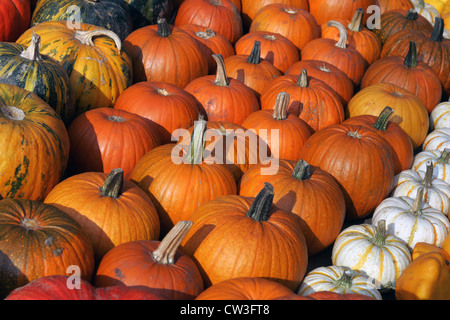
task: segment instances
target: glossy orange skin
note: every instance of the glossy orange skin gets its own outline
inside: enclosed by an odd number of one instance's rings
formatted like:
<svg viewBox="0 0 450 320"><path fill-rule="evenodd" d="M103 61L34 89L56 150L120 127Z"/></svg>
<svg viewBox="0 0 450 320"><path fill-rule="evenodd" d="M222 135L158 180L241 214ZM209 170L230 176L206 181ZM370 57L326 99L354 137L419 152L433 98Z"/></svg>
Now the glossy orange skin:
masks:
<svg viewBox="0 0 450 320"><path fill-rule="evenodd" d="M160 145L161 141L156 127L151 121L136 114L123 110L111 108L97 108L84 113L77 117L68 128L68 132L71 146L70 151L69 166L72 174L91 171L108 173L113 169L120 168L124 170L124 178L128 179L134 167L142 156L144 156L147 152ZM119 117L124 120L116 121L111 119L111 117Z"/></svg>
<svg viewBox="0 0 450 320"><path fill-rule="evenodd" d="M94 279L94 283L96 287L106 287L123 285L128 286L140 286L152 288L155 293L170 300L192 300L204 290L203 280L195 262L185 253L178 249L175 255L173 264L168 264L160 263L151 255L158 247L161 241L132 241L117 246L109 251L104 257L100 263Z"/></svg>
<svg viewBox="0 0 450 320"><path fill-rule="evenodd" d="M377 0L377 2L381 9L382 14L387 11L396 10L405 10L414 9L414 7L411 1L409 0Z"/></svg>
<svg viewBox="0 0 450 320"><path fill-rule="evenodd" d="M232 195L215 199L205 204L193 213L190 218L193 225L182 242L182 249L195 260L202 274L206 288L225 280L238 277L258 277L270 279L280 283L293 290L298 287L305 274L308 260L306 242L300 226L300 218L294 214L284 211L272 206L268 221L257 221L247 215L254 198Z"/></svg>
<svg viewBox="0 0 450 320"><path fill-rule="evenodd" d="M100 261L104 254L115 246L124 242L139 240L158 240L160 233L160 222L155 207L146 193L130 181L124 180L120 196L116 199L108 196L102 196L101 189L108 174L97 172L87 172L69 177L55 186L45 199L43 203L51 204L67 214L81 225L93 245L96 262Z"/></svg>
<svg viewBox="0 0 450 320"><path fill-rule="evenodd" d="M292 176L297 161L292 161L280 159L279 166L272 174L262 174L261 170L265 165L257 165L251 168L245 173L240 182L240 189L239 194L243 196L254 197L262 188L265 182L272 184L274 188L274 204L282 210L290 211L297 215L301 218L302 230L306 240L309 256L313 255L318 253L330 245L336 238L340 232L344 222L346 210L344 196L339 186L332 176L323 170L317 167L311 166L311 177L302 181Z"/></svg>
<svg viewBox="0 0 450 320"><path fill-rule="evenodd" d="M267 31L253 31L255 32L250 32L244 35L236 42L235 46L236 54L244 54L249 55L251 52L255 41L261 41L261 58L270 62L283 73L295 62L300 60L299 52L295 45L288 39L280 34Z"/></svg>
<svg viewBox="0 0 450 320"><path fill-rule="evenodd" d="M357 9L362 8L366 13L369 6L377 4L376 0L309 0L309 11L313 14L317 21L319 25L326 23L331 20L340 19L344 19L351 20L354 13ZM365 23L369 15L365 13L364 22Z"/></svg>
<svg viewBox="0 0 450 320"><path fill-rule="evenodd" d="M152 121L157 129L159 133L161 144L171 143L171 134L177 129L191 127L199 117L199 105L195 98L184 90L171 83L150 81L144 81L136 83L125 90L119 97L113 108L124 110L141 116Z"/></svg>
<svg viewBox="0 0 450 320"><path fill-rule="evenodd" d="M349 102L354 93L354 85L352 81L343 71L331 64L323 61L315 60L301 60L292 64L285 73L287 75L294 75L298 76L301 72L301 70L306 69L308 75L324 82L332 88L343 100L345 105Z"/></svg>
<svg viewBox="0 0 450 320"><path fill-rule="evenodd" d="M261 8L253 19L249 30L250 32L259 31L268 31L280 34L287 38L300 50L304 47L305 44L312 40L320 37L321 33L320 27L313 16L306 10L285 4L279 3L273 3Z"/></svg>
<svg viewBox="0 0 450 320"><path fill-rule="evenodd" d="M313 166L317 166L331 174L339 183L344 194L346 205L346 220L355 220L367 217L376 207L392 190L394 175L394 164L391 152L387 145L387 141L374 131L365 127L345 124L333 125L316 132L306 143L300 154L301 158ZM348 135L353 132L358 132L359 138Z"/></svg>
<svg viewBox="0 0 450 320"><path fill-rule="evenodd" d="M290 96L290 101L288 109L288 113L298 114L301 119L308 124L312 133L329 125L340 123L344 120L344 110L343 103L338 94L325 83L312 77L309 77L309 85L306 87L297 86L298 76L290 75L286 75L273 80L266 88L265 91L261 96L261 110L273 110L278 92L287 92Z"/></svg>
<svg viewBox="0 0 450 320"><path fill-rule="evenodd" d="M172 159L172 150L175 144L167 144L156 148L147 153L138 163L130 176L130 180L140 186L149 195L157 210L160 219L161 227L161 236L164 236L178 221L189 219L192 213L199 207L209 201L223 195L236 194L237 190L236 182L232 173L225 165L213 163L211 164L201 163L203 164L174 163Z"/></svg>

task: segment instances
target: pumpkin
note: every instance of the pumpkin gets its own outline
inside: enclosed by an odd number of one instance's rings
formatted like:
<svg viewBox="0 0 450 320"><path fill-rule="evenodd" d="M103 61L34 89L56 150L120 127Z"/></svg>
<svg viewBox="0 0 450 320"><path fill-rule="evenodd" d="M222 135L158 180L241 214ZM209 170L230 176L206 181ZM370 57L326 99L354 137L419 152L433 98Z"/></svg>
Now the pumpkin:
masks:
<svg viewBox="0 0 450 320"><path fill-rule="evenodd" d="M269 168L263 164L255 165L244 174L240 182L239 195L249 197L255 197L267 181L274 187L274 203L279 209L292 212L300 217L302 230L306 240L309 256L317 254L330 246L340 232L345 218L345 201L344 196L338 184L330 174L318 167L309 164L303 160L296 161L280 159L277 168Z"/></svg>
<svg viewBox="0 0 450 320"><path fill-rule="evenodd" d="M70 29L64 21L47 21L30 28L19 37L17 43L27 46L31 43L33 33L38 34L41 38L41 46L40 53L56 60L66 71L70 79L75 95L75 116L90 109L104 107L112 107L120 94L132 83L132 62L126 50L121 50L121 42L119 37L112 31L95 26L81 23L79 29Z"/></svg>
<svg viewBox="0 0 450 320"><path fill-rule="evenodd" d="M202 119L196 122L192 138L186 150L182 145L167 144L154 148L141 158L135 167L129 179L138 185L149 195L157 210L161 226L161 236L165 235L178 221L187 219L198 207L215 198L224 195L237 194L236 182L232 173L224 164L216 163L205 163L203 157L204 148L203 143L206 126L206 121ZM191 196L186 197L187 193Z"/></svg>
<svg viewBox="0 0 450 320"><path fill-rule="evenodd" d="M117 34L122 42L133 29L130 13L124 3L110 0L64 0L56 2L46 0L39 2L33 12L31 23L31 27L46 21L67 21L68 25L75 27L79 27L74 24L83 23L94 25L110 30ZM72 6L76 6L77 10L75 14ZM73 16L76 15L77 20L75 22ZM109 14L104 14L106 10Z"/></svg>
<svg viewBox="0 0 450 320"><path fill-rule="evenodd" d="M112 108L97 108L88 111L78 116L71 124L68 129L68 133L70 141L70 151L69 168L72 174L91 171L109 173L112 169L119 168L123 168L125 180L129 178L132 171L140 158L144 156L147 152L160 145L160 138L157 129L150 120L133 113L124 110Z"/></svg>
<svg viewBox="0 0 450 320"><path fill-rule="evenodd" d="M315 268L307 274L296 293L302 296L307 296L319 292L334 292L340 294L357 294L366 295L376 300L382 300L382 295L373 282L371 282L369 277L360 271L350 269L346 267L332 265L330 266L324 266Z"/></svg>
<svg viewBox="0 0 450 320"><path fill-rule="evenodd" d="M44 200L44 203L51 204L66 213L80 224L92 243L96 262L100 261L104 254L121 243L137 240L155 240L159 238L160 232L159 218L154 205L144 191L129 181L124 179L124 172L121 168L112 170L109 174L98 172L87 172L72 176L57 184Z"/></svg>
<svg viewBox="0 0 450 320"><path fill-rule="evenodd" d="M213 55L217 65L216 75L209 75L197 78L191 81L184 89L195 97L199 101L208 121L217 121L232 122L240 126L243 120L250 114L260 109L260 105L257 97L254 91L242 82L238 80L228 77L223 56L220 54Z"/></svg>
<svg viewBox="0 0 450 320"><path fill-rule="evenodd" d="M132 19L133 29L136 30L145 26L152 25L157 23L158 19L162 18L171 21L176 13L176 8L175 4L173 0L120 0L120 2L126 5Z"/></svg>
<svg viewBox="0 0 450 320"><path fill-rule="evenodd" d="M318 292L312 293L306 296L294 295L287 296L278 300L376 300L376 299L363 294L352 293L342 294L330 291L322 291Z"/></svg>
<svg viewBox="0 0 450 320"><path fill-rule="evenodd" d="M179 249L180 243L192 225L192 221L179 221L164 237L161 241L153 240L132 241L121 244L108 251L101 261L97 270L94 281L95 287L126 286L135 286L152 288L155 293L165 297L169 300L191 300L198 296L204 289L202 277L195 263L189 256Z"/></svg>
<svg viewBox="0 0 450 320"><path fill-rule="evenodd" d="M300 50L302 49L305 44L314 39L319 38L321 34L321 30L314 17L306 10L295 7L288 4L278 3L271 3L261 8L257 13L253 19L250 27L249 32L262 31L267 31L280 34L287 38Z"/></svg>
<svg viewBox="0 0 450 320"><path fill-rule="evenodd" d="M324 61L316 60L300 60L292 64L285 73L285 75L295 75L299 76L302 70L305 69L308 75L324 82L332 88L340 96L343 101L343 105L346 105L354 95L354 85L352 81L343 71L331 64Z"/></svg>
<svg viewBox="0 0 450 320"><path fill-rule="evenodd" d="M373 6L377 5L377 0L311 0L309 2L309 11L313 14L319 25L323 25L324 24L331 20L338 19L342 19L351 20L354 13L357 9L361 8L365 11L369 12L372 7ZM363 21L364 25L367 20L366 16Z"/></svg>
<svg viewBox="0 0 450 320"><path fill-rule="evenodd" d="M175 130L192 126L199 115L199 104L193 96L184 90L170 83L150 81L143 81L134 84L126 89L119 97L113 108L136 114L152 121L154 126L158 130L161 144L170 143L172 134Z"/></svg>
<svg viewBox="0 0 450 320"><path fill-rule="evenodd" d="M438 76L425 62L418 61L416 43L411 41L408 53L405 57L399 56L387 56L375 62L366 70L361 83L361 88L365 88L373 84L382 82L394 84L407 90L420 98L425 105L430 114L432 111L441 100L442 96L442 85Z"/></svg>
<svg viewBox="0 0 450 320"><path fill-rule="evenodd" d="M411 169L415 171L426 171L426 168L428 161L431 161L433 168L433 176L444 181L450 185L450 149L448 148L442 151L436 150L425 150L420 152L415 155L413 163Z"/></svg>
<svg viewBox="0 0 450 320"><path fill-rule="evenodd" d="M391 288L395 288L395 283L405 269L411 263L411 254L405 242L396 236L389 233L386 229L386 222L383 220L379 220L377 225L367 224L367 223L352 225L344 229L337 238L333 246L332 255L332 261L333 265L347 267L364 273L373 280L378 289Z"/></svg>
<svg viewBox="0 0 450 320"><path fill-rule="evenodd" d="M77 266L80 278L90 281L94 271L94 260L93 249L90 242L79 224L64 212L51 205L45 204L40 201L23 199L2 199L0 203L0 249L2 253L2 259L0 265L0 295L2 299L13 290L39 278L52 275L65 275L70 266Z"/></svg>
<svg viewBox="0 0 450 320"><path fill-rule="evenodd" d="M374 130L360 125L336 124L315 132L306 142L300 153L300 157L310 165L317 166L331 174L338 182L344 195L346 204L346 220L355 220L367 217L376 207L391 191L394 178L394 162L386 141Z"/></svg>
<svg viewBox="0 0 450 320"><path fill-rule="evenodd" d="M268 5L275 3L280 3L308 11L309 7L308 0L250 0L241 0L242 7L241 12L242 10L242 17L245 29L247 30L249 29L254 18L260 9Z"/></svg>
<svg viewBox="0 0 450 320"><path fill-rule="evenodd" d="M364 73L368 66L364 57L353 47L347 45L348 39L348 34L346 28L342 23L333 20L328 22L328 25L335 27L339 30L339 40L337 41L326 38L319 38L309 41L302 49L301 56L303 60L318 60L327 62L335 66L344 72L353 82L355 86L359 86Z"/></svg>
<svg viewBox="0 0 450 320"><path fill-rule="evenodd" d="M433 131L436 129L446 128L450 128L450 103L448 102L442 102L437 105L433 109L429 116L430 124L429 126L431 131Z"/></svg>
<svg viewBox="0 0 450 320"><path fill-rule="evenodd" d="M243 24L240 12L232 0L185 0L178 9L174 24L175 26L179 27L185 24L194 24L209 28L222 35L233 44L243 35Z"/></svg>
<svg viewBox="0 0 450 320"><path fill-rule="evenodd" d="M419 13L419 14L427 19L430 23L434 25L435 21L436 18L441 16L438 10L433 6L423 0L411 0L412 5L413 4L415 11Z"/></svg>
<svg viewBox="0 0 450 320"><path fill-rule="evenodd" d="M375 35L379 38L382 45L384 45L387 40L390 36L395 34L403 30L423 30L432 31L433 25L426 19L422 16L417 13L413 8L408 10L394 10L383 13L380 17L380 24L379 28L375 28L373 31Z"/></svg>
<svg viewBox="0 0 450 320"><path fill-rule="evenodd" d="M208 63L208 74L212 74L216 73L217 65L215 61L212 56L214 54L221 54L225 58L230 56L235 55L235 50L233 44L224 36L216 32L210 28L204 27L199 25L191 24L185 24L180 26L180 30L181 29L187 32L196 39L200 47L203 51L207 57Z"/></svg>
<svg viewBox="0 0 450 320"><path fill-rule="evenodd" d="M0 42L0 82L15 85L27 90L35 93L52 107L62 119L67 127L73 119L75 112L75 98L69 78L65 70L56 62L52 59L39 53L40 45L40 36L34 33L29 48L12 42Z"/></svg>
<svg viewBox="0 0 450 320"><path fill-rule="evenodd" d="M167 82L183 88L191 81L196 78L207 74L208 70L208 63L207 58L195 39L187 33L179 28L171 25L164 19L160 19L156 25L150 25L134 31L128 36L124 42L124 46L130 54L133 64L134 83L145 81Z"/></svg>
<svg viewBox="0 0 450 320"><path fill-rule="evenodd" d="M374 33L363 25L364 10L360 8L355 11L355 12L351 20L347 20L341 21L347 29L347 45L355 48L364 58L369 66L370 65L379 59L382 47L379 39ZM322 32L321 34L322 38L329 38L338 41L340 36L338 29L332 26L322 25Z"/></svg>
<svg viewBox="0 0 450 320"><path fill-rule="evenodd" d="M203 300L201 301L210 300L276 300L280 298L294 294L292 290L281 284L275 281L263 278L255 277L238 277L236 278L228 279L215 284L206 289L197 296L195 300Z"/></svg>
<svg viewBox="0 0 450 320"><path fill-rule="evenodd" d="M273 110L276 104L276 100L279 92L285 92L289 94L290 98L287 112L297 114L309 127L312 133L316 132L330 125L341 123L344 119L344 108L342 100L336 92L325 83L317 79L308 76L306 69L303 69L299 76L287 75L276 78L269 83L261 96L261 110Z"/></svg>
<svg viewBox="0 0 450 320"><path fill-rule="evenodd" d="M412 143L407 133L397 124L391 121L391 118L394 113L393 109L389 107L385 107L380 113L378 117L369 114L356 116L349 118L342 123L346 124L359 125L374 129L387 141L389 146L392 148L391 152L394 163L394 173L397 174L404 170L410 169L414 158L414 152Z"/></svg>
<svg viewBox="0 0 450 320"><path fill-rule="evenodd" d="M206 288L225 280L240 277L259 277L275 281L293 290L298 287L306 271L308 256L305 238L300 227L300 218L293 213L281 210L273 205L274 189L267 182L256 198L233 195L219 197L199 207L190 217L193 225L181 243L183 250L192 257L199 267L203 277Z"/></svg>
<svg viewBox="0 0 450 320"><path fill-rule="evenodd" d="M250 55L233 55L226 58L224 57L225 68L229 77L240 81L249 87L254 90L256 96L259 100L261 94L265 88L273 79L283 75L281 71L275 67L272 63L261 58L261 44L259 41L255 41L254 47Z"/></svg>
<svg viewBox="0 0 450 320"><path fill-rule="evenodd" d="M291 160L299 160L299 153L304 143L310 137L311 133L307 124L295 114L288 114L287 111L289 103L289 94L282 92L277 96L273 112L270 110L260 110L251 114L243 121L242 126L248 129L254 130L257 135L265 142L270 150L272 155L276 158Z"/></svg>
<svg viewBox="0 0 450 320"><path fill-rule="evenodd" d="M390 106L394 109L394 113L390 121L397 124L407 133L411 140L415 151L422 145L427 135L429 127L429 118L427 108L421 99L409 91L391 83L386 83L380 82L362 89L354 95L348 104L346 110L346 118L367 114L377 116L382 112L386 106Z"/></svg>
<svg viewBox="0 0 450 320"><path fill-rule="evenodd" d="M423 201L432 207L440 211L448 217L450 206L450 185L441 179L433 176L433 165L430 159L426 164L426 170L422 171L406 170L395 176L393 187L392 196L396 197L403 196L411 197L416 194L417 190L420 188L424 188L424 197Z"/></svg>
<svg viewBox="0 0 450 320"><path fill-rule="evenodd" d="M407 10L414 9L414 6L411 0L377 0L377 2L381 9L381 13L383 14L385 12L395 10Z"/></svg>
<svg viewBox="0 0 450 320"><path fill-rule="evenodd" d="M0 145L0 172L3 172L0 176L0 193L2 198L20 198L34 200L43 200L48 193L60 180L63 176L69 159L69 137L64 124L55 111L45 102L34 93L10 84L0 84L0 120L2 138Z"/></svg>
<svg viewBox="0 0 450 320"><path fill-rule="evenodd" d="M444 127L446 128L436 129L430 132L426 137L423 143L423 150L438 150L442 152L443 151L447 148L450 148L450 128Z"/></svg>
<svg viewBox="0 0 450 320"><path fill-rule="evenodd" d="M299 52L295 45L287 38L280 34L267 31L255 31L244 34L236 43L235 46L236 54L243 54L250 55L255 41L259 41L261 43L260 50L260 58L270 62L283 73L294 63L300 60Z"/></svg>
<svg viewBox="0 0 450 320"><path fill-rule="evenodd" d="M0 9L0 42L14 42L23 32L29 28L32 13L31 8L30 0L6 0L2 1L2 5Z"/></svg>
<svg viewBox="0 0 450 320"><path fill-rule="evenodd" d="M32 281L25 285L13 290L4 300L63 300L67 301L86 300L166 300L161 296L157 295L153 290L142 287L117 286L104 288L96 288L90 282L83 279L79 279L79 287L70 288L68 285L72 279L68 276L62 275L54 275L40 278Z"/></svg>

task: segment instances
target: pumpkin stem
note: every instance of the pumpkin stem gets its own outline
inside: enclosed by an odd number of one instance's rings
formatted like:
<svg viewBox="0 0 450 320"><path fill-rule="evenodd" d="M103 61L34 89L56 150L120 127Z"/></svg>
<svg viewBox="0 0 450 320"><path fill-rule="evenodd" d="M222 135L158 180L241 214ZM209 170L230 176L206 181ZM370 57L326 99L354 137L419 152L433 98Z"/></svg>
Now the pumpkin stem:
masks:
<svg viewBox="0 0 450 320"><path fill-rule="evenodd" d="M21 222L21 225L28 230L34 230L39 228L40 226L40 224L34 219L23 218Z"/></svg>
<svg viewBox="0 0 450 320"><path fill-rule="evenodd" d="M338 21L332 20L328 22L328 26L336 27L339 31L339 39L334 46L345 49L347 48L347 44L348 36L347 31L344 25Z"/></svg>
<svg viewBox="0 0 450 320"><path fill-rule="evenodd" d="M361 135L356 129L355 131L351 131L347 132L347 135L353 138L357 139L361 139L362 136Z"/></svg>
<svg viewBox="0 0 450 320"><path fill-rule="evenodd" d="M248 63L257 64L259 64L261 60L260 58L261 50L261 42L259 41L255 41L251 52L247 60Z"/></svg>
<svg viewBox="0 0 450 320"><path fill-rule="evenodd" d="M445 148L442 152L439 158L436 159L436 162L443 164L449 164L450 162L450 150L449 148Z"/></svg>
<svg viewBox="0 0 450 320"><path fill-rule="evenodd" d="M417 191L415 200L414 201L413 205L411 208L410 212L417 216L420 215L421 210L423 202L423 194L424 192L423 187L419 187Z"/></svg>
<svg viewBox="0 0 450 320"><path fill-rule="evenodd" d="M209 28L207 28L204 32L200 31L195 33L197 37L204 39L208 39L212 38L216 36L215 32L213 30Z"/></svg>
<svg viewBox="0 0 450 320"><path fill-rule="evenodd" d="M414 41L410 41L409 45L409 49L408 53L405 58L404 63L405 66L410 69L413 68L417 67L418 63L417 56L417 51L416 44Z"/></svg>
<svg viewBox="0 0 450 320"><path fill-rule="evenodd" d="M75 30L74 37L84 45L95 46L94 41L93 43L93 38L97 36L106 36L114 40L115 43L119 53L121 52L121 48L122 44L120 39L117 34L110 30L105 29L101 28L103 29L96 29L88 31L79 30Z"/></svg>
<svg viewBox="0 0 450 320"><path fill-rule="evenodd" d="M386 131L389 123L389 119L390 119L394 112L394 111L395 110L388 106L386 106L381 112L376 121L373 125L374 128L378 130L385 131Z"/></svg>
<svg viewBox="0 0 450 320"><path fill-rule="evenodd" d="M217 64L217 68L216 75L215 84L219 86L229 86L230 81L227 76L225 67L225 63L222 55L220 54L213 54L212 56L216 62Z"/></svg>
<svg viewBox="0 0 450 320"><path fill-rule="evenodd" d="M158 246L152 253L153 258L159 263L165 265L170 264L174 264L175 260L175 256L178 249L182 241L185 237L187 233L193 225L193 221L179 221L166 235L162 240Z"/></svg>
<svg viewBox="0 0 450 320"><path fill-rule="evenodd" d="M428 160L426 163L426 168L425 175L423 183L426 187L430 187L432 186L433 172L434 169L433 164L431 160Z"/></svg>
<svg viewBox="0 0 450 320"><path fill-rule="evenodd" d="M265 182L262 190L258 194L252 204L247 214L247 216L259 222L268 221L273 202L274 194L273 186L269 182Z"/></svg>
<svg viewBox="0 0 450 320"><path fill-rule="evenodd" d="M22 52L20 56L23 58L33 61L43 61L42 57L39 52L41 44L41 39L39 35L37 35L33 30L33 32L30 44L28 48Z"/></svg>
<svg viewBox="0 0 450 320"><path fill-rule="evenodd" d="M123 177L124 171L120 168L116 168L118 169L113 169L108 175L104 183L101 188L101 195L104 197L110 197L114 199L118 199L121 194L123 189Z"/></svg>
<svg viewBox="0 0 450 320"><path fill-rule="evenodd" d="M384 220L379 220L377 226L375 234L373 238L372 237L372 241L376 246L381 247L385 245L386 235L386 221Z"/></svg>
<svg viewBox="0 0 450 320"><path fill-rule="evenodd" d="M436 17L435 20L435 24L430 39L433 40L431 41L442 42L443 38L444 26L444 21L442 18L438 17Z"/></svg>
<svg viewBox="0 0 450 320"><path fill-rule="evenodd" d="M297 163L293 171L292 176L297 179L301 181L310 179L312 175L311 171L311 167L309 163L308 163L304 160L300 159Z"/></svg>
<svg viewBox="0 0 450 320"><path fill-rule="evenodd" d="M355 11L355 12L349 25L348 24L348 29L355 32L359 32L363 30L363 25L364 9L360 8Z"/></svg>
<svg viewBox="0 0 450 320"><path fill-rule="evenodd" d="M25 114L24 111L16 107L10 106L2 106L1 108L0 106L1 113L7 118L11 120L20 121L24 119L25 118Z"/></svg>
<svg viewBox="0 0 450 320"><path fill-rule="evenodd" d="M351 269L347 268L345 268L342 277L335 281L335 285L340 288L348 289L349 288L352 286L353 272Z"/></svg>
<svg viewBox="0 0 450 320"><path fill-rule="evenodd" d="M297 83L298 86L303 88L307 88L309 85L309 80L307 72L307 69L302 69L299 76Z"/></svg>
<svg viewBox="0 0 450 320"><path fill-rule="evenodd" d="M288 93L284 92L280 92L277 96L274 108L273 118L276 120L285 120L287 117L287 111L289 103L290 97Z"/></svg>
<svg viewBox="0 0 450 320"><path fill-rule="evenodd" d="M414 10L416 9L409 9L406 15L406 19L409 20L417 20L419 16L418 14L419 13Z"/></svg>
<svg viewBox="0 0 450 320"><path fill-rule="evenodd" d="M204 118L200 113L198 121L195 122L193 132L190 143L187 156L189 163L194 164L201 164L203 160L203 153L205 145L205 141L204 137L206 129L206 122Z"/></svg>
<svg viewBox="0 0 450 320"><path fill-rule="evenodd" d="M158 26L157 34L161 37L166 37L170 36L172 32L171 31L170 26L165 18L159 18L157 21L157 28Z"/></svg>

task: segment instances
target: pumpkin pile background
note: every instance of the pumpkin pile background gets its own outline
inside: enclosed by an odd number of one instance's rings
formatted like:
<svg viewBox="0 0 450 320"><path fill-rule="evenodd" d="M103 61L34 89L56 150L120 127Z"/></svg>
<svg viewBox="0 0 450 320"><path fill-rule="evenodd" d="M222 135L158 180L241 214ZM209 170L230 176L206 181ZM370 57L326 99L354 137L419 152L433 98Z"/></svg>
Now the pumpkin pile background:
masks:
<svg viewBox="0 0 450 320"><path fill-rule="evenodd" d="M450 0L94 0L0 0L0 298L10 300L41 299L92 300L100 299L175 300L450 300ZM211 162L211 151L225 141L230 130L236 134L222 164ZM80 289L67 288L73 270L80 272ZM372 29L373 17L373 8L380 9L380 25ZM279 146L263 132L277 129ZM273 170L266 161L278 158L280 166ZM174 163L174 149L183 157L181 163ZM179 129L185 129L176 142L171 135ZM259 147L244 144L253 138ZM208 133L215 132L215 141L207 137Z"/></svg>

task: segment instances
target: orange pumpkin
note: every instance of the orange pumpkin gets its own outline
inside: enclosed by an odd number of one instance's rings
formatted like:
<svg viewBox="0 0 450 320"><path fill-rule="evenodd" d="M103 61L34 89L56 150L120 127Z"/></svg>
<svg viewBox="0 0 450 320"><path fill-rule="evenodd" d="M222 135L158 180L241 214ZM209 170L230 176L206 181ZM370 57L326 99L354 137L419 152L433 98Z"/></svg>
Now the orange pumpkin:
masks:
<svg viewBox="0 0 450 320"><path fill-rule="evenodd" d="M385 12L393 10L407 10L414 9L414 7L413 3L409 0L377 0L378 5L381 9L381 13L383 14Z"/></svg>
<svg viewBox="0 0 450 320"><path fill-rule="evenodd" d="M357 9L361 8L365 11L369 11L368 9L369 7L377 4L377 0L309 0L309 11L313 14L319 25L322 25L326 23L331 20L338 19L351 20L354 13ZM367 17L365 17L363 21L364 25L366 23Z"/></svg>

